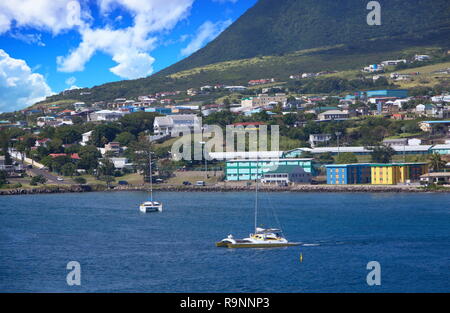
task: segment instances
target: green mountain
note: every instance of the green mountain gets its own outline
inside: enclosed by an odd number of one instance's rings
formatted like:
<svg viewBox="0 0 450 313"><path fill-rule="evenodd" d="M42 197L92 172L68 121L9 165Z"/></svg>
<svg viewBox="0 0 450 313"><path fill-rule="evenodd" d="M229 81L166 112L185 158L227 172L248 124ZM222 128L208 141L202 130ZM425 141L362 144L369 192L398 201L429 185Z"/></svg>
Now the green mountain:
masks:
<svg viewBox="0 0 450 313"><path fill-rule="evenodd" d="M438 56L445 55L450 47L450 0L380 0L381 8L381 26L369 26L366 21L367 15L370 11L366 7L369 0L260 0L219 36L205 47L183 60L147 78L106 84L89 89L91 94L76 97L83 101L109 100L119 97L133 97L158 91L181 90L206 84L220 83L229 84L244 84L250 79L270 77L285 81L290 74L314 71L355 69L372 62L378 62L384 59L410 57L417 53L433 52ZM46 102L72 98L75 92L50 97Z"/></svg>
<svg viewBox="0 0 450 313"><path fill-rule="evenodd" d="M306 49L343 44L348 45L353 49L364 49L365 41L383 40L387 43L393 43L397 46L396 41L401 40L405 46L413 42L434 41L439 38L443 41L449 39L442 34L450 34L450 4L448 0L391 0L379 1L381 8L381 26L369 26L366 21L369 12L366 8L368 0L261 0L250 9L218 37L204 48L178 63L168 68L165 72L175 72L212 63L253 57L263 55L277 55Z"/></svg>

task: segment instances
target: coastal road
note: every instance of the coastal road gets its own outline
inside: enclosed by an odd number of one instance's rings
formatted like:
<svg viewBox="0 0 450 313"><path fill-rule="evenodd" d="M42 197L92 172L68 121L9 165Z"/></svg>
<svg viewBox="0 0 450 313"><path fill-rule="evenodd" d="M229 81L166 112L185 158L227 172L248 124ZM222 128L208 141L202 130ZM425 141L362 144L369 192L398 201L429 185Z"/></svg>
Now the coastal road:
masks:
<svg viewBox="0 0 450 313"><path fill-rule="evenodd" d="M58 185L70 185L70 183L65 181L58 181L57 178L59 176L56 176L49 172L50 171L42 170L34 167L32 168L27 169L27 172L33 176L41 175L47 179L47 183Z"/></svg>
<svg viewBox="0 0 450 313"><path fill-rule="evenodd" d="M48 183L56 185L70 185L71 183L64 181L58 181L57 178L58 176L53 175L52 173L46 170L41 169L34 166L32 168L28 168L29 164L22 162L22 155L20 152L13 150L10 149L10 153L12 158L17 162L20 163L29 175L34 176L41 175L46 178ZM27 162L32 162L34 161L30 159L24 158L28 160ZM34 162L35 165L38 162Z"/></svg>

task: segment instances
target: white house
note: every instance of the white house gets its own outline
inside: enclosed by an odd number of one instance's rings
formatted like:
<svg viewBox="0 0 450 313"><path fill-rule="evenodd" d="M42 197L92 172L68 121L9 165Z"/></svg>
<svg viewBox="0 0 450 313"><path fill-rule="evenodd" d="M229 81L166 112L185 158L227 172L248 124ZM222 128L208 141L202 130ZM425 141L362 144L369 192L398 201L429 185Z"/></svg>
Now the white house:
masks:
<svg viewBox="0 0 450 313"><path fill-rule="evenodd" d="M133 163L130 163L128 159L124 157L114 157L108 159L113 163L115 168L120 170L127 169L132 169L133 167Z"/></svg>
<svg viewBox="0 0 450 313"><path fill-rule="evenodd" d="M92 131L87 132L82 134L82 139L80 143L80 145L84 146L87 145L87 144L91 137L92 133Z"/></svg>
<svg viewBox="0 0 450 313"><path fill-rule="evenodd" d="M184 115L174 115L159 117L155 117L154 124L153 123L154 131L155 135L170 135L174 134L176 135L182 131L188 129L191 131L196 130L200 130L202 125L201 122L201 118L193 114L188 114Z"/></svg>
<svg viewBox="0 0 450 313"><path fill-rule="evenodd" d="M318 115L319 120L323 121L328 120L344 120L349 118L349 114L348 111L333 110L329 110L324 112L323 112Z"/></svg>
<svg viewBox="0 0 450 313"><path fill-rule="evenodd" d="M88 121L116 121L122 117L129 112L117 111L105 110L101 110L92 113L88 115Z"/></svg>
<svg viewBox="0 0 450 313"><path fill-rule="evenodd" d="M407 64L407 60L405 59L401 59L399 60L389 60L381 62L382 65L385 66L395 66L401 63Z"/></svg>
<svg viewBox="0 0 450 313"><path fill-rule="evenodd" d="M314 147L321 143L325 143L331 140L332 139L332 135L330 134L310 134L309 139L309 141L311 145L311 147Z"/></svg>
<svg viewBox="0 0 450 313"><path fill-rule="evenodd" d="M417 61L426 61L431 59L432 58L428 55L415 55L414 60Z"/></svg>

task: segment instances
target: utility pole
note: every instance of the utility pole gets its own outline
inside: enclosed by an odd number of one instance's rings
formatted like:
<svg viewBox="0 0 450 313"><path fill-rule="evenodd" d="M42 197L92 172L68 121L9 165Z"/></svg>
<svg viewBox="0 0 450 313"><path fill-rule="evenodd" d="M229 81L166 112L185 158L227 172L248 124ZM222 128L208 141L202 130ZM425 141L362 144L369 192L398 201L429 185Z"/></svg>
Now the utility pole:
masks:
<svg viewBox="0 0 450 313"><path fill-rule="evenodd" d="M340 148L339 141L340 135L343 133L339 132L334 133L336 134L337 138L338 152L338 158L340 154Z"/></svg>
<svg viewBox="0 0 450 313"><path fill-rule="evenodd" d="M202 146L203 156L205 160L205 181L208 177L207 170L207 162L206 149L205 151L206 146L206 142L202 141L200 142L199 142Z"/></svg>

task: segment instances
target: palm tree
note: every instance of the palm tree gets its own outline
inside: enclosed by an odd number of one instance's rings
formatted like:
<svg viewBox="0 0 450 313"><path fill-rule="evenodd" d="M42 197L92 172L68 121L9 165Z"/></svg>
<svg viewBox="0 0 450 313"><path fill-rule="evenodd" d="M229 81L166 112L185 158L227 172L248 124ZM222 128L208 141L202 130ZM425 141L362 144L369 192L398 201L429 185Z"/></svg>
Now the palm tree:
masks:
<svg viewBox="0 0 450 313"><path fill-rule="evenodd" d="M445 167L446 163L445 161L441 159L441 155L438 153L433 153L429 158L429 163L430 169L435 172L436 172L440 170Z"/></svg>

